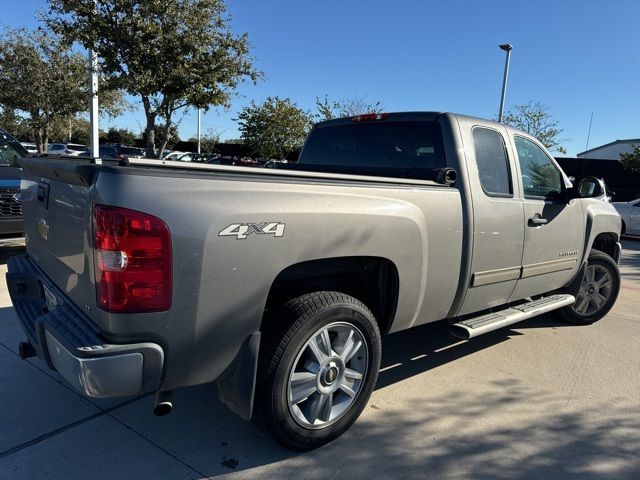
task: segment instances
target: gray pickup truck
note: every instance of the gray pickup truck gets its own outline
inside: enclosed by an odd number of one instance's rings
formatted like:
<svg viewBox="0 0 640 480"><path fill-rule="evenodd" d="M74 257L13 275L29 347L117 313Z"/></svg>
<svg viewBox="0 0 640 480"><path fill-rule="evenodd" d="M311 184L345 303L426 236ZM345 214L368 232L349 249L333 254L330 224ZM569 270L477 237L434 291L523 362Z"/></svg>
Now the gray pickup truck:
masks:
<svg viewBox="0 0 640 480"><path fill-rule="evenodd" d="M21 344L22 357L38 355L78 390L91 397L117 397L156 392L155 413L164 415L172 409L171 392L178 388L216 381L221 400L244 419L256 418L282 445L299 450L315 448L343 434L361 414L376 382L381 355L381 335L447 319L454 335L466 339L554 310L568 322L587 325L607 315L619 293L620 217L611 204L599 200L599 182L586 177L575 187L536 138L501 124L454 113L415 113L371 114L319 123L312 131L297 162L273 168L250 168L142 159L116 160L31 158L20 160L24 173L21 187L27 254L10 259L7 279L11 297L28 341Z"/></svg>

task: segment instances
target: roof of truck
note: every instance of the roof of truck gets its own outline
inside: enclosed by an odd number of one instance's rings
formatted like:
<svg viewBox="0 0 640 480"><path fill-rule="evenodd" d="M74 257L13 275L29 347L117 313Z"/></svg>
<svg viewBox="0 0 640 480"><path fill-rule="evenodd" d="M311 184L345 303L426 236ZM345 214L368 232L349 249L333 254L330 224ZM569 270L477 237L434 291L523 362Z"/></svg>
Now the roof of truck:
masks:
<svg viewBox="0 0 640 480"><path fill-rule="evenodd" d="M376 120L387 120L386 119L397 121L433 121L440 115L446 112L422 112L417 111L413 112L378 112L365 114L322 121L317 123L315 127L322 127L353 123L357 121L361 118L375 115L381 117ZM377 119L371 117L372 121ZM366 119L361 120L366 122Z"/></svg>

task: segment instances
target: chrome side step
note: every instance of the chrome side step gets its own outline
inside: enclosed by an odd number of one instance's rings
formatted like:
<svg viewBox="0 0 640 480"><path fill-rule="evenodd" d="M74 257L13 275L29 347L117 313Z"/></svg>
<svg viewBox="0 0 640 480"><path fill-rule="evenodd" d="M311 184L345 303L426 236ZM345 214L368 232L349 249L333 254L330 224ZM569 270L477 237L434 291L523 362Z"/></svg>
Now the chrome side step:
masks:
<svg viewBox="0 0 640 480"><path fill-rule="evenodd" d="M557 294L531 301L499 311L468 319L451 325L451 334L459 338L465 339L469 339L494 330L525 320L574 303L576 297L566 294Z"/></svg>

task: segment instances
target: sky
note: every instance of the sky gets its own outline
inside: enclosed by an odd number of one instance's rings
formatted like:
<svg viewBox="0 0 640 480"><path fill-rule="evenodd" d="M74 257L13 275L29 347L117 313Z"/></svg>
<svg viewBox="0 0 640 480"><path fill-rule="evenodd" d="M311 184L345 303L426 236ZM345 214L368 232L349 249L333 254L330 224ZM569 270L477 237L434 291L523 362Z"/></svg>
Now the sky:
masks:
<svg viewBox="0 0 640 480"><path fill-rule="evenodd" d="M202 130L219 132L223 139L238 138L236 114L253 100L260 103L269 96L289 97L304 109L314 109L316 96L339 100L363 96L372 103L380 101L386 111L447 111L488 118L497 117L505 55L497 46L502 43L513 44L505 109L533 100L547 105L563 130L561 136L570 156L585 150L591 113L593 117L589 148L624 138L640 138L640 40L637 36L640 0L500 1L355 0L291 1L242 0L228 2L234 33L249 33L256 68L264 72L264 80L240 86L229 110L212 109L202 115ZM36 27L35 11L45 8L45 0L0 0L0 26ZM144 116L138 104L136 110L113 120L104 119L100 128L121 127L140 132L144 126ZM180 120L179 131L183 139L196 135L196 112L187 110Z"/></svg>

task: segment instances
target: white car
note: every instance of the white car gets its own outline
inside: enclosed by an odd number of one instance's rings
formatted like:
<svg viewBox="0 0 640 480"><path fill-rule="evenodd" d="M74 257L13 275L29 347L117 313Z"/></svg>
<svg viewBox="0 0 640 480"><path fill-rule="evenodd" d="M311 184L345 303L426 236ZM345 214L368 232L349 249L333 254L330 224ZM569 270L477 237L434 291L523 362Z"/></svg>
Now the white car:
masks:
<svg viewBox="0 0 640 480"><path fill-rule="evenodd" d="M629 202L612 202L612 204L616 209L622 218L622 233L629 235L640 235L640 198Z"/></svg>
<svg viewBox="0 0 640 480"><path fill-rule="evenodd" d="M173 151L172 152L168 154L163 157L164 160L176 161L181 157L186 154L187 154L187 152Z"/></svg>
<svg viewBox="0 0 640 480"><path fill-rule="evenodd" d="M33 154L38 153L38 151L37 147L34 143L24 142L20 142L22 146L26 149L29 154Z"/></svg>
<svg viewBox="0 0 640 480"><path fill-rule="evenodd" d="M47 149L47 153L49 153L61 155L78 156L82 154L87 150L87 146L83 145L75 144L53 143L48 145Z"/></svg>

